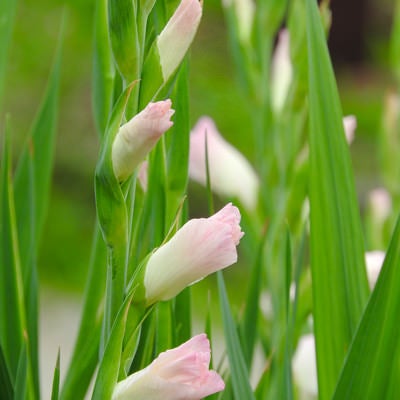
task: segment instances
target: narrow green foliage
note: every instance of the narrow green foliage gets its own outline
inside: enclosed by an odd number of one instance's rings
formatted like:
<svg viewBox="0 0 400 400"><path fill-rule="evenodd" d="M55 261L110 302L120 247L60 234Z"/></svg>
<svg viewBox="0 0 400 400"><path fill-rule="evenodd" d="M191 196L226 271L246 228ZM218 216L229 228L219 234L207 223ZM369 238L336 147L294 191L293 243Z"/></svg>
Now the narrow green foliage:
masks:
<svg viewBox="0 0 400 400"><path fill-rule="evenodd" d="M57 400L59 399L59 395L60 375L60 351L59 349L57 356L56 365L54 370L53 379L52 389L51 400Z"/></svg>
<svg viewBox="0 0 400 400"><path fill-rule="evenodd" d="M280 388L281 397L288 400L293 400L292 369L291 371L292 348L293 336L294 328L293 330L294 319L290 318L291 314L290 303L290 288L292 273L292 249L290 236L290 232L287 230L286 243L286 253L285 274L283 274L284 285L283 296L285 305L283 311L286 321L285 326L286 330L283 341L282 350L283 354L282 373L281 387Z"/></svg>
<svg viewBox="0 0 400 400"><path fill-rule="evenodd" d="M177 78L171 98L175 112L173 120L175 125L166 133L167 153L167 187L167 218L166 225L170 224L175 216L176 212L182 201L182 198L185 196L188 179L189 138L189 105L188 82L188 66L186 61L178 73Z"/></svg>
<svg viewBox="0 0 400 400"><path fill-rule="evenodd" d="M32 398L27 394L28 384L28 354L26 346L26 341L23 344L18 362L17 372L15 380L15 388L14 399L19 399Z"/></svg>
<svg viewBox="0 0 400 400"><path fill-rule="evenodd" d="M174 315L175 329L174 346L177 346L190 339L191 335L191 324L192 320L191 305L191 290L189 286L179 294L176 297L174 301Z"/></svg>
<svg viewBox="0 0 400 400"><path fill-rule="evenodd" d="M54 154L59 102L59 92L61 57L64 21L63 19L54 62L50 75L45 94L22 153L20 157L15 175L15 190L18 227L18 234L21 246L21 257L24 273L28 276L32 261L36 253L44 222L47 211ZM31 200L27 208L27 199Z"/></svg>
<svg viewBox="0 0 400 400"><path fill-rule="evenodd" d="M93 70L93 79L92 84L93 88L92 95L93 113L98 134L101 138L105 134L108 118L112 108L114 85L115 70L112 56L111 47L108 31L107 10L107 0L101 0L96 2L96 7L94 35Z"/></svg>
<svg viewBox="0 0 400 400"><path fill-rule="evenodd" d="M12 381L13 383L16 378L18 366L23 346L23 336L26 331L26 320L24 302L23 280L21 267L16 222L15 208L14 203L14 194L11 177L12 173L11 168L11 155L9 126L7 124L4 138L0 182L0 242L1 246L0 259L0 342Z"/></svg>
<svg viewBox="0 0 400 400"><path fill-rule="evenodd" d="M101 361L94 388L92 398L94 400L99 400L110 399L114 387L117 382L122 348L128 314L134 292L131 292L125 299L120 309L116 318L105 349L104 355Z"/></svg>
<svg viewBox="0 0 400 400"><path fill-rule="evenodd" d="M155 349L155 353L158 354L169 349L173 347L173 337L175 329L172 318L173 318L172 301L168 301L166 302L160 302L155 306L156 320L156 325L155 330L156 334Z"/></svg>
<svg viewBox="0 0 400 400"><path fill-rule="evenodd" d="M15 191L15 203L19 244L20 245L21 267L23 276L29 341L30 358L33 367L36 395L39 396L39 384L38 335L38 291L36 260L49 200L57 126L59 102L59 91L62 47L64 31L64 18L63 18L54 62L49 78L46 91L40 107L19 160L16 172L14 185Z"/></svg>
<svg viewBox="0 0 400 400"><path fill-rule="evenodd" d="M93 240L89 269L85 291L84 303L79 330L70 364L64 381L60 398L64 400L72 400L76 398L83 398L86 392L98 362L99 347L102 321L104 310L104 296L106 277L106 250L98 225L96 225Z"/></svg>
<svg viewBox="0 0 400 400"><path fill-rule="evenodd" d="M5 357L4 353L3 352L2 346L0 344L0 387L2 391L2 399L7 400L13 400L14 396L14 391Z"/></svg>
<svg viewBox="0 0 400 400"><path fill-rule="evenodd" d="M342 364L366 302L368 291L364 261L363 239L348 147L345 139L339 98L325 40L325 36L315 0L307 0L307 39L309 62L310 148L310 193L311 215L311 261L313 285L315 331L317 352L319 395L322 400L331 398Z"/></svg>
<svg viewBox="0 0 400 400"><path fill-rule="evenodd" d="M9 47L12 41L11 40L15 16L17 5L17 0L2 0L0 4L0 17L1 15L0 24L0 109L1 111L2 100L4 89L6 77L7 58Z"/></svg>
<svg viewBox="0 0 400 400"><path fill-rule="evenodd" d="M112 50L117 67L127 84L139 78L140 64L140 51L138 33L136 21L136 12L132 1L128 0L108 0L108 15L109 31Z"/></svg>
<svg viewBox="0 0 400 400"><path fill-rule="evenodd" d="M400 299L399 295L400 287L400 220L398 220L380 275L362 318L352 343L338 382L333 400L362 399L396 399L400 394L398 384L400 377L400 369L399 358L400 346L399 342L400 328L398 318L400 314Z"/></svg>
<svg viewBox="0 0 400 400"><path fill-rule="evenodd" d="M225 338L231 374L231 380L235 399L240 400L245 400L249 399L254 400L255 398L250 385L245 361L238 335L229 304L222 272L218 271L217 275L221 309L224 329Z"/></svg>
<svg viewBox="0 0 400 400"><path fill-rule="evenodd" d="M250 370L252 361L257 334L259 310L259 303L262 286L262 280L261 276L263 264L263 251L265 246L266 230L260 241L254 261L250 277L250 281L245 304L245 309L242 323L240 327L241 337L243 345L243 350L248 370Z"/></svg>

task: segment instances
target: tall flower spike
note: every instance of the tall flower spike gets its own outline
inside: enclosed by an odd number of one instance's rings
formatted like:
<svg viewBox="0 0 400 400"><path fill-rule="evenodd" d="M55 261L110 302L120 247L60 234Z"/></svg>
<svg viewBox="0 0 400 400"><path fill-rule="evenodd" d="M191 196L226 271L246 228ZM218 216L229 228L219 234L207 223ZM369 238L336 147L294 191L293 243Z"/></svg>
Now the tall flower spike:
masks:
<svg viewBox="0 0 400 400"><path fill-rule="evenodd" d="M149 258L145 267L144 280L145 296L147 305L163 300L169 300L175 296L187 286L216 271L231 265L237 261L237 246L243 234L239 224L241 216L238 209L231 204L229 204L211 217L190 220L166 243L157 249Z"/></svg>
<svg viewBox="0 0 400 400"><path fill-rule="evenodd" d="M248 160L235 148L224 139L218 131L216 126L212 119L208 117L201 117L191 132L190 141L189 174L190 178L204 185L206 184L206 168L205 145L207 135L208 163L212 190L221 196L232 197L237 198L247 209L252 210L256 207L258 199L259 185L259 180L257 175Z"/></svg>
<svg viewBox="0 0 400 400"><path fill-rule="evenodd" d="M183 59L189 47L193 40L198 28L201 19L202 11L202 3L197 0L182 0L178 7L160 34L157 39L157 45L160 59L160 63L164 80L165 83L178 67Z"/></svg>
<svg viewBox="0 0 400 400"><path fill-rule="evenodd" d="M134 170L155 145L163 133L171 127L173 123L170 119L175 112L171 107L171 100L166 100L148 104L146 108L121 127L114 140L112 148L112 158L114 174L119 181L124 181L132 174Z"/></svg>
<svg viewBox="0 0 400 400"><path fill-rule="evenodd" d="M194 337L180 346L162 353L145 369L135 373L117 384L113 393L112 400L128 400L135 399L158 400L197 400L223 390L225 386L223 380L215 371L209 370L210 354L210 344L205 334L201 334Z"/></svg>

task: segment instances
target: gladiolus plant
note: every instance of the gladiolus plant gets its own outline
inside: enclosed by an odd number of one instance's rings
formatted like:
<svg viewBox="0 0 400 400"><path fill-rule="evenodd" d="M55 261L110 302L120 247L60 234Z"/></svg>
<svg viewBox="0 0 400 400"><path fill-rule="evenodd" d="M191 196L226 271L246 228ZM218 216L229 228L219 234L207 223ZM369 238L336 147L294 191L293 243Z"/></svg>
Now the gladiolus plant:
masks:
<svg viewBox="0 0 400 400"><path fill-rule="evenodd" d="M379 70L363 67L361 97L360 80L350 69L335 71L327 45L332 19L329 0L222 0L221 8L198 0L104 0L82 7L79 0L68 5L73 10L60 24L53 9L50 18L25 7L17 7L17 0L0 0L0 400L132 400L203 400L295 400L398 399L400 374L400 223L395 223L400 205L400 0L393 13L381 7L393 20L389 60L379 59ZM38 97L28 82L41 86L42 78L22 75L45 69L36 63L47 58L59 24L60 34L46 92L32 125L26 119ZM57 298L63 286L80 282L86 286L70 317L49 300L49 287L55 278L61 281L52 290ZM385 77L369 88L369 80L386 67ZM45 33L46 46L34 40ZM22 137L24 127L31 125L29 133ZM91 90L92 108L86 97ZM56 146L57 130L62 141ZM21 68L18 61L30 62Z"/></svg>

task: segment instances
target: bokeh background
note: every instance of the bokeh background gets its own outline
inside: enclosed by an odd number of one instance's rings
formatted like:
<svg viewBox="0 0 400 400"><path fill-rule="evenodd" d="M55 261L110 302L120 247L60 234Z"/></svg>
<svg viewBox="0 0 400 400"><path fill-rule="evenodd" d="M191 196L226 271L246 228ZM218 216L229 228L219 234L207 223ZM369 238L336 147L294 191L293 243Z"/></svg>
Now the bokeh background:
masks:
<svg viewBox="0 0 400 400"><path fill-rule="evenodd" d="M63 341L66 354L75 332L88 264L95 213L93 183L93 174L99 146L91 112L92 24L95 0L20 0L18 4L17 16L10 50L5 94L0 119L2 126L5 112L10 113L15 154L21 148L44 92L56 45L63 13L67 17L63 53L61 95L53 184L47 219L40 252L39 270L42 289L42 330L47 332L43 345L57 347ZM332 26L329 43L338 81L344 113L356 115L358 122L356 137L351 149L359 197L362 205L366 192L380 184L376 146L377 134L380 130L383 99L394 82L389 67L389 40L394 4L389 0L332 0ZM218 0L205 0L204 5L204 17L191 51L190 68L191 121L193 126L199 116L207 114L215 119L221 132L252 161L255 150L253 144L249 142L250 118L235 77L221 5ZM196 215L206 209L204 190L191 183L189 199L191 212ZM231 293L237 294L237 298L231 297L236 304L240 304L240 290L232 289L240 285L241 271L235 266L229 274ZM51 360L55 360L55 351L49 350Z"/></svg>

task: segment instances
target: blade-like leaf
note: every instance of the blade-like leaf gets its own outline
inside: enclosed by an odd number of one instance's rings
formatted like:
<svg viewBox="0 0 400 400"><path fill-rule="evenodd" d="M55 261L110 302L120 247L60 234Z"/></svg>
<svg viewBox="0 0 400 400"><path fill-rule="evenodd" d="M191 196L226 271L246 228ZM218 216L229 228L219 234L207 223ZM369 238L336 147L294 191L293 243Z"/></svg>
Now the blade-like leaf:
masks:
<svg viewBox="0 0 400 400"><path fill-rule="evenodd" d="M11 382L11 378L9 373L7 364L4 355L3 350L1 344L0 346L0 387L2 391L2 399L7 400L13 400L14 396L14 391L13 386Z"/></svg>
<svg viewBox="0 0 400 400"><path fill-rule="evenodd" d="M400 345L399 341L400 329L399 319L400 307L400 220L398 220L378 281L369 301L351 346L338 383L333 400L362 399L394 399L399 398L400 365L399 361Z"/></svg>
<svg viewBox="0 0 400 400"><path fill-rule="evenodd" d="M14 195L11 176L12 175L11 166L10 134L8 125L7 123L4 138L0 180L0 256L0 341L13 383L16 377L18 365L23 345L23 335L26 330L26 324L24 302L23 280L21 271L14 202Z"/></svg>
<svg viewBox="0 0 400 400"><path fill-rule="evenodd" d="M27 351L26 344L25 341L21 349L21 353L19 359L16 377L15 382L15 388L14 399L20 399L31 398L27 396L28 382L28 356Z"/></svg>
<svg viewBox="0 0 400 400"><path fill-rule="evenodd" d="M360 318L368 296L368 288L364 263L363 239L348 147L345 140L340 103L316 0L306 0L306 11L309 82L310 132L310 194L311 216L311 259L316 343L319 387L319 395L322 400L331 398L347 350Z"/></svg>
<svg viewBox="0 0 400 400"><path fill-rule="evenodd" d="M250 385L248 374L235 323L232 316L227 295L224 281L222 273L219 271L217 275L221 309L224 329L225 338L231 374L231 380L235 399L240 400L254 400L255 398Z"/></svg>
<svg viewBox="0 0 400 400"><path fill-rule="evenodd" d="M52 389L51 400L58 400L59 398L59 394L60 374L60 349L58 352L55 369L54 370L53 380Z"/></svg>
<svg viewBox="0 0 400 400"><path fill-rule="evenodd" d="M115 70L113 62L110 41L108 33L107 14L107 0L96 1L95 27L94 40L93 69L93 94L92 99L94 118L98 133L101 137L105 134L108 118L112 108Z"/></svg>
<svg viewBox="0 0 400 400"><path fill-rule="evenodd" d="M97 400L110 399L115 385L117 383L122 347L125 330L126 322L133 295L135 293L131 293L125 300L119 311L109 337L105 350L103 358L100 365L93 392L92 399Z"/></svg>
<svg viewBox="0 0 400 400"><path fill-rule="evenodd" d="M70 364L64 381L60 398L63 400L71 400L84 397L98 362L98 358L101 328L103 313L103 306L106 276L106 249L97 224L95 231L93 241L91 258L84 299L84 303L79 330Z"/></svg>
<svg viewBox="0 0 400 400"><path fill-rule="evenodd" d="M37 278L36 261L39 243L47 210L49 196L57 127L59 92L61 57L64 20L63 18L55 59L48 83L45 95L28 138L27 142L19 160L15 178L15 202L19 243L21 256L21 263L24 285L29 343L29 358L33 368L36 395L39 396L38 328L37 323L38 317Z"/></svg>

